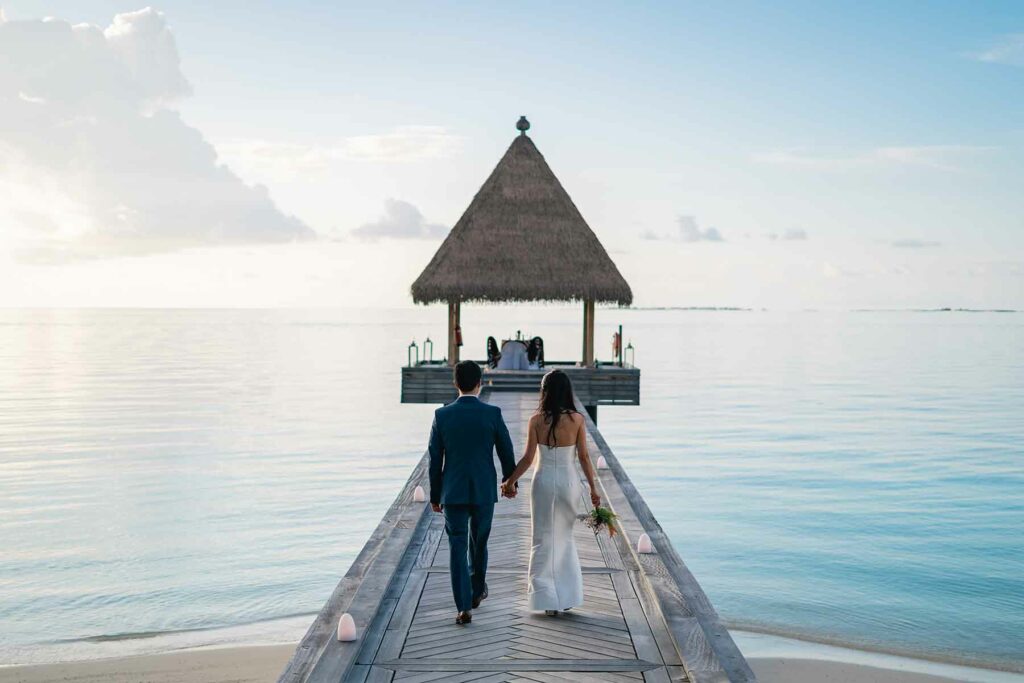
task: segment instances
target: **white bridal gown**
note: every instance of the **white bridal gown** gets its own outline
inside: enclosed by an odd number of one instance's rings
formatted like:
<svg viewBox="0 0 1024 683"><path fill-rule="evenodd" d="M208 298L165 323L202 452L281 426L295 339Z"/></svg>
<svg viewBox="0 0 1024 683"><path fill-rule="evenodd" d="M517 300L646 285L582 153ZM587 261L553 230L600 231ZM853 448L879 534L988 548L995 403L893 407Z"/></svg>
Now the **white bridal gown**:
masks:
<svg viewBox="0 0 1024 683"><path fill-rule="evenodd" d="M575 467L576 445L556 447L539 444L539 457L533 478L531 503L532 523L532 545L528 574L528 610L562 610L583 604L583 588L582 575L572 531L578 514L582 512L582 486Z"/></svg>

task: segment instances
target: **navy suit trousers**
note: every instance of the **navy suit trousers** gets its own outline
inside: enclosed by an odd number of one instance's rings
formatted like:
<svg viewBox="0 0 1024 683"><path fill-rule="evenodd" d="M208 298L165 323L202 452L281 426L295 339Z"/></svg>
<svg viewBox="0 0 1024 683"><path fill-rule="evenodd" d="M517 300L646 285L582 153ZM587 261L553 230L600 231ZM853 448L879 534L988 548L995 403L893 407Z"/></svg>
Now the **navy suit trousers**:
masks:
<svg viewBox="0 0 1024 683"><path fill-rule="evenodd" d="M473 599L483 594L486 586L485 580L488 560L487 545L493 519L494 503L482 503L478 504L444 504L445 525L450 547L450 571L452 588L458 612L471 610Z"/></svg>

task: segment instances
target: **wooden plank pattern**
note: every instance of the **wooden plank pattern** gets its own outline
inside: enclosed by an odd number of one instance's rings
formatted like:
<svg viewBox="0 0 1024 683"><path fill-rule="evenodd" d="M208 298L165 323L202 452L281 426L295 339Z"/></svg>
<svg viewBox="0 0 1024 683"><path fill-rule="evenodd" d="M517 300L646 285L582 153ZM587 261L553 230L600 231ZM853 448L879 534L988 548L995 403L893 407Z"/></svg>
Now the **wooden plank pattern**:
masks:
<svg viewBox="0 0 1024 683"><path fill-rule="evenodd" d="M280 680L284 682L390 681L408 683L451 681L562 683L569 681L623 683L685 681L727 681L753 683L755 679L697 584L670 546L592 422L588 420L588 440L594 461L603 454L615 467L599 472L603 498L619 514L623 533L613 538L595 535L580 523L573 532L583 569L584 605L552 617L527 610L526 576L530 547L532 473L522 478L518 497L498 502L489 543L488 598L473 613L472 624L457 626L448 570L449 550L441 515L432 514L428 505L410 502L415 483L425 484L422 461L376 532L359 558L315 623ZM525 442L525 425L536 404L534 392L485 391L484 399L501 407L518 451ZM359 643L338 643L328 632L342 610L355 614L361 637ZM658 554L639 556L631 546L642 531L656 539Z"/></svg>

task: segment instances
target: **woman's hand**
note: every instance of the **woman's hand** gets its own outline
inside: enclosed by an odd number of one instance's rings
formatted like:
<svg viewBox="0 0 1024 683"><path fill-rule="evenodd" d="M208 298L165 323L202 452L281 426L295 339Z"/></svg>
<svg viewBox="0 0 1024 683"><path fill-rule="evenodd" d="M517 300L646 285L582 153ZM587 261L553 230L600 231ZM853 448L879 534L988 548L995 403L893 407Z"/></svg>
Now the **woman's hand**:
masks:
<svg viewBox="0 0 1024 683"><path fill-rule="evenodd" d="M595 508L599 507L601 502L601 498L597 492L595 488L591 487L590 494L591 502Z"/></svg>
<svg viewBox="0 0 1024 683"><path fill-rule="evenodd" d="M511 480L507 480L506 482L502 483L501 488L501 492L503 497L510 498L514 498L517 492L515 482Z"/></svg>

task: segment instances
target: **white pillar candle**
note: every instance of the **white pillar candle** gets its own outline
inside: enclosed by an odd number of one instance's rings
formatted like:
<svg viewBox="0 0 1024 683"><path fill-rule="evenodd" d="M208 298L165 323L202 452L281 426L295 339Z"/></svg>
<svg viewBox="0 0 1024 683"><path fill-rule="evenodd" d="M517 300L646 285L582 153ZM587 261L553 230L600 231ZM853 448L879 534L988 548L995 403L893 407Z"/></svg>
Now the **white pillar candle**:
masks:
<svg viewBox="0 0 1024 683"><path fill-rule="evenodd" d="M346 612L341 615L338 623L337 636L338 640L344 642L357 640L357 632L354 620L350 614Z"/></svg>
<svg viewBox="0 0 1024 683"><path fill-rule="evenodd" d="M606 460L604 456L599 456L597 463L597 469L607 469L608 465Z"/></svg>
<svg viewBox="0 0 1024 683"><path fill-rule="evenodd" d="M419 503L425 502L426 499L425 492L422 486L418 485L414 488L413 496L413 501Z"/></svg>
<svg viewBox="0 0 1024 683"><path fill-rule="evenodd" d="M637 552L639 553L646 554L653 553L653 548L650 536L646 533L642 533L637 542Z"/></svg>

